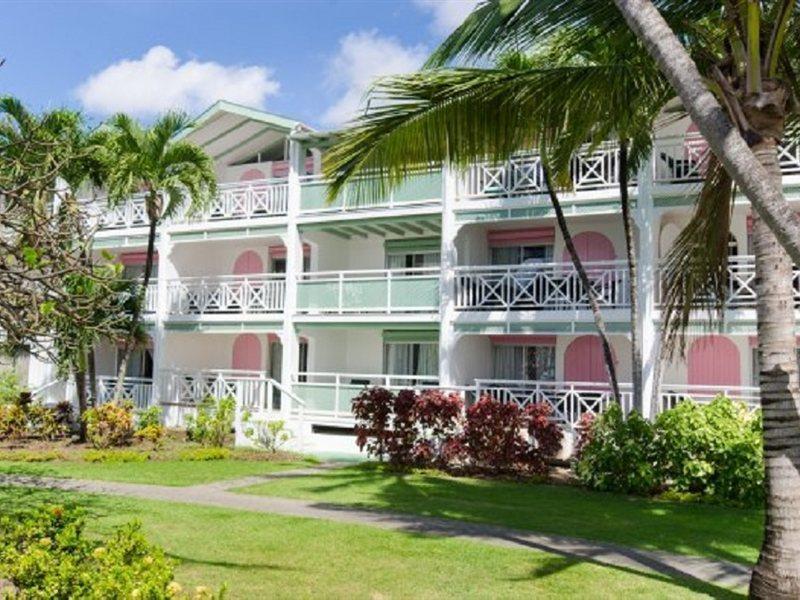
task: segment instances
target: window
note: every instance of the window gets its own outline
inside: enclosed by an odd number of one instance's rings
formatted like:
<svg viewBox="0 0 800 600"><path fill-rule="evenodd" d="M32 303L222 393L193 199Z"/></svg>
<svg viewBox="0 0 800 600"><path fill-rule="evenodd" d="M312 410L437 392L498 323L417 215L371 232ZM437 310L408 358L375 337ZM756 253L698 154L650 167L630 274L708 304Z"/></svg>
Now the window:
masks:
<svg viewBox="0 0 800 600"><path fill-rule="evenodd" d="M551 381L555 380L555 346L523 346L495 345L493 349L493 375L495 379L516 380L536 380Z"/></svg>
<svg viewBox="0 0 800 600"><path fill-rule="evenodd" d="M441 264L440 252L436 251L431 251L427 252L407 252L389 253L386 257L386 269L406 269L430 267L437 267Z"/></svg>
<svg viewBox="0 0 800 600"><path fill-rule="evenodd" d="M126 377L141 378L151 379L153 376L153 363L152 350L147 348L140 348L132 351L126 367ZM124 355L124 350L120 347L117 351L117 366L122 362Z"/></svg>
<svg viewBox="0 0 800 600"><path fill-rule="evenodd" d="M298 364L298 373L306 373L308 369L308 342L304 341L299 341ZM301 375L297 378L299 382L307 382L307 375Z"/></svg>
<svg viewBox="0 0 800 600"><path fill-rule="evenodd" d="M513 246L491 247L491 259L492 265L511 265L552 262L553 256L553 245L526 245L524 246Z"/></svg>
<svg viewBox="0 0 800 600"><path fill-rule="evenodd" d="M123 278L130 280L140 280L144 278L145 263L133 264L125 265L123 269ZM157 278L158 274L158 263L154 262L152 267L151 278L151 282Z"/></svg>
<svg viewBox="0 0 800 600"><path fill-rule="evenodd" d="M271 258L271 273L280 274L286 273L287 263L285 258ZM310 271L310 255L304 255L302 265L302 271L306 272Z"/></svg>
<svg viewBox="0 0 800 600"><path fill-rule="evenodd" d="M387 374L396 375L431 376L437 377L439 368L438 343L386 343L384 350L384 369Z"/></svg>

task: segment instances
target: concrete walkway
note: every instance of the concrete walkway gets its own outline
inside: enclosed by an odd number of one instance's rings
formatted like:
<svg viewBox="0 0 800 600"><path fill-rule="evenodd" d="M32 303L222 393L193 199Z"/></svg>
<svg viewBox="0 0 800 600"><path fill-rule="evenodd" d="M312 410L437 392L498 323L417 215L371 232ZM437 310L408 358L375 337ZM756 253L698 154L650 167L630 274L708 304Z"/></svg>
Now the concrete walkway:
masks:
<svg viewBox="0 0 800 600"><path fill-rule="evenodd" d="M274 479L316 474L336 465L323 465L309 468L186 487L81 480L19 475L0 475L0 485L39 487L76 492L113 495L218 507L371 526L389 530L427 534L487 543L497 546L541 551L629 570L655 572L671 577L692 578L726 588L747 587L751 570L743 565L697 557L677 555L665 552L634 549L614 544L538 533L497 526L383 511L359 509L305 500L238 494L228 490Z"/></svg>

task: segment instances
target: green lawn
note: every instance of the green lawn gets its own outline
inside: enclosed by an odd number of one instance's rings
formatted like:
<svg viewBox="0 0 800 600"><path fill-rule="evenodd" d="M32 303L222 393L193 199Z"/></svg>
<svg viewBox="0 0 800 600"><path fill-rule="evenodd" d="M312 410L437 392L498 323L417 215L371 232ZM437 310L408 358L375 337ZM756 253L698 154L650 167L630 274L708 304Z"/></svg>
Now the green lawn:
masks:
<svg viewBox="0 0 800 600"><path fill-rule="evenodd" d="M186 486L267 473L306 466L309 462L243 460L231 459L204 461L156 460L142 462L116 462L94 463L79 461L55 461L35 463L0 461L0 473L7 473L113 481L176 486Z"/></svg>
<svg viewBox="0 0 800 600"><path fill-rule="evenodd" d="M589 597L594 598L640 597L670 599L702 597L737 598L733 593L698 582L677 581L669 577L595 565L541 552L500 548L475 543L329 522L179 504L15 488L0 488L0 514L44 500L79 504L88 510L90 532L107 534L111 526L136 518L142 522L149 539L165 548L169 555L180 562L176 579L185 586L228 584L228 598L362 598L366 599L433 598Z"/></svg>
<svg viewBox="0 0 800 600"><path fill-rule="evenodd" d="M450 477L435 473L416 473L403 476L390 473L374 464L361 464L312 476L279 480L239 490L244 493L316 500L321 502L382 509L469 521L504 525L515 528L614 542L630 546L703 556L750 564L756 561L761 540L762 514L759 510L747 510L700 504L680 504L612 494L597 493L574 487Z"/></svg>

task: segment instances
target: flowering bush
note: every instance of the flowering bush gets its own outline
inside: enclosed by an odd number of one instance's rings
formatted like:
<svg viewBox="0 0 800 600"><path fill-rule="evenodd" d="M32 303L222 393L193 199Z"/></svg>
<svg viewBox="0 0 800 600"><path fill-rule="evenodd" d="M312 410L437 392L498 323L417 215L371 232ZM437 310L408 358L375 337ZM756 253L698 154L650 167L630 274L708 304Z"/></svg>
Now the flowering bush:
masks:
<svg viewBox="0 0 800 600"><path fill-rule="evenodd" d="M28 423L27 417L23 408L18 404L13 403L11 404L4 404L0 405L0 439L14 440L18 440L26 435Z"/></svg>
<svg viewBox="0 0 800 600"><path fill-rule="evenodd" d="M199 443L204 446L217 447L222 447L226 445L233 430L236 404L234 397L227 397L217 400L209 396L203 400L197 408L197 414L187 416L187 436L189 440Z"/></svg>
<svg viewBox="0 0 800 600"><path fill-rule="evenodd" d="M84 520L76 510L55 506L45 506L19 513L9 514L0 519L0 579L8 580L22 598L35 599L66 598L145 598L149 599L188 598L173 580L173 566L161 549L146 542L138 523L131 523L116 529L107 540L89 539L84 535ZM202 597L215 598L214 593Z"/></svg>
<svg viewBox="0 0 800 600"><path fill-rule="evenodd" d="M154 450L159 450L163 445L164 439L166 435L166 429L161 423L161 409L157 406L153 406L139 413L137 420L137 428L134 435L138 440L149 442L152 446Z"/></svg>
<svg viewBox="0 0 800 600"><path fill-rule="evenodd" d="M515 404L504 404L489 397L483 398L465 412L463 402L457 395L430 389L419 394L411 390L403 390L395 394L380 387L362 391L352 402L357 421L356 431L358 446L380 460L387 457L393 466L403 468L411 466L425 467L432 466L448 470L468 470L497 473L544 473L547 469L547 461L560 450L562 434L557 425L550 421L550 405L534 405L524 410Z"/></svg>
<svg viewBox="0 0 800 600"><path fill-rule="evenodd" d="M96 448L100 449L130 445L134 435L134 422L133 405L128 402L118 404L114 401L86 410L83 416L86 426L87 440Z"/></svg>

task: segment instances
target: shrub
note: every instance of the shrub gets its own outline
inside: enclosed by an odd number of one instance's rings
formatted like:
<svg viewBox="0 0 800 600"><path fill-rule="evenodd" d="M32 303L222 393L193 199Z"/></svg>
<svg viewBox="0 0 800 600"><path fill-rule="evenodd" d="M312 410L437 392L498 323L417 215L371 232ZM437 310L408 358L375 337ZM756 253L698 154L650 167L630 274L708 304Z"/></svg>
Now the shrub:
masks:
<svg viewBox="0 0 800 600"><path fill-rule="evenodd" d="M418 464L445 468L449 465L461 462L464 457L464 445L458 437L463 426L464 403L456 393L449 394L436 390L426 390L421 393L414 403L414 415L419 428L417 441L414 448L414 461Z"/></svg>
<svg viewBox="0 0 800 600"><path fill-rule="evenodd" d="M46 451L34 451L24 450L22 451L12 451L0 452L0 460L16 462L27 462L31 463L42 462L46 462L63 459L64 455L60 452L54 450Z"/></svg>
<svg viewBox="0 0 800 600"><path fill-rule="evenodd" d="M636 412L632 412L626 420L618 403L613 403L605 412L594 420L589 437L582 449L580 458L576 466L576 473L583 483L592 489L630 493L645 494L653 492L659 484L659 479L652 455L652 447L655 434L653 426Z"/></svg>
<svg viewBox="0 0 800 600"><path fill-rule="evenodd" d="M134 435L137 439L151 443L154 450L158 450L162 448L167 429L161 423L161 409L157 406L153 406L141 412L140 412L136 419L137 423L137 428Z"/></svg>
<svg viewBox="0 0 800 600"><path fill-rule="evenodd" d="M173 581L173 565L161 549L146 542L138 523L130 523L118 528L106 539L89 539L84 534L85 521L76 510L55 506L44 506L35 509L9 514L0 519L0 578L9 580L19 591L20 597L36 600L55 598L145 598L155 600L179 597L175 592L181 588Z"/></svg>
<svg viewBox="0 0 800 600"><path fill-rule="evenodd" d="M525 408L525 417L527 421L527 429L529 440L529 448L526 455L526 462L529 469L538 474L546 474L549 468L548 460L556 456L562 448L563 433L561 429L551 418L553 410L551 405L547 403L532 403Z"/></svg>
<svg viewBox="0 0 800 600"><path fill-rule="evenodd" d="M227 448L213 447L209 447L207 448L200 448L184 449L179 452L179 459L183 461L202 461L225 460L231 458L232 454L231 450Z"/></svg>
<svg viewBox="0 0 800 600"><path fill-rule="evenodd" d="M225 446L233 429L236 405L235 398L227 397L217 400L209 396L204 399L198 406L196 415L188 415L187 420L187 438L204 446L219 447Z"/></svg>
<svg viewBox="0 0 800 600"><path fill-rule="evenodd" d="M108 449L104 450L88 450L83 453L83 460L92 463L121 463L144 462L148 461L148 455L144 453L132 450L116 449Z"/></svg>
<svg viewBox="0 0 800 600"><path fill-rule="evenodd" d="M352 400L352 411L356 420L355 432L356 436L356 442L360 450L366 449L368 455L377 457L382 462L387 452L387 445L393 434L389 426L390 417L394 406L394 394L388 390L378 387L364 390Z"/></svg>
<svg viewBox="0 0 800 600"><path fill-rule="evenodd" d="M745 406L720 396L705 406L689 401L680 403L673 409L664 412L656 419L653 451L661 479L675 492L698 494L719 500L757 506L763 499L764 472L760 417L749 413Z"/></svg>
<svg viewBox="0 0 800 600"><path fill-rule="evenodd" d="M251 440L256 446L273 453L278 452L292 437L292 433L286 427L285 421L281 420L274 420L270 421L260 420L252 420L249 412L242 415L242 421L247 425L244 432L247 438Z"/></svg>
<svg viewBox="0 0 800 600"><path fill-rule="evenodd" d="M97 449L130 445L134 434L134 417L132 404L128 402L120 404L110 402L87 410L83 417L86 424L88 441Z"/></svg>
<svg viewBox="0 0 800 600"><path fill-rule="evenodd" d="M25 436L28 424L28 420L24 410L19 404L2 404L0 407L0 439L9 440L18 440Z"/></svg>
<svg viewBox="0 0 800 600"><path fill-rule="evenodd" d="M64 437L68 432L68 427L63 421L62 417L56 409L47 407L40 404L33 404L28 407L27 411L28 427L28 431L31 436L50 441Z"/></svg>
<svg viewBox="0 0 800 600"><path fill-rule="evenodd" d="M14 370L6 369L0 371L0 404L10 404L17 403L23 390L17 374Z"/></svg>
<svg viewBox="0 0 800 600"><path fill-rule="evenodd" d="M417 429L416 425L417 417L417 397L414 390L400 390L393 398L392 409L393 414L392 427L386 437L386 449L390 462L396 467L406 467L415 462L415 448L417 444Z"/></svg>
<svg viewBox="0 0 800 600"><path fill-rule="evenodd" d="M521 465L526 448L522 435L525 425L523 414L517 403L502 403L488 396L480 399L467 409L464 430L464 442L471 465L475 468L489 472L506 473L511 472Z"/></svg>

